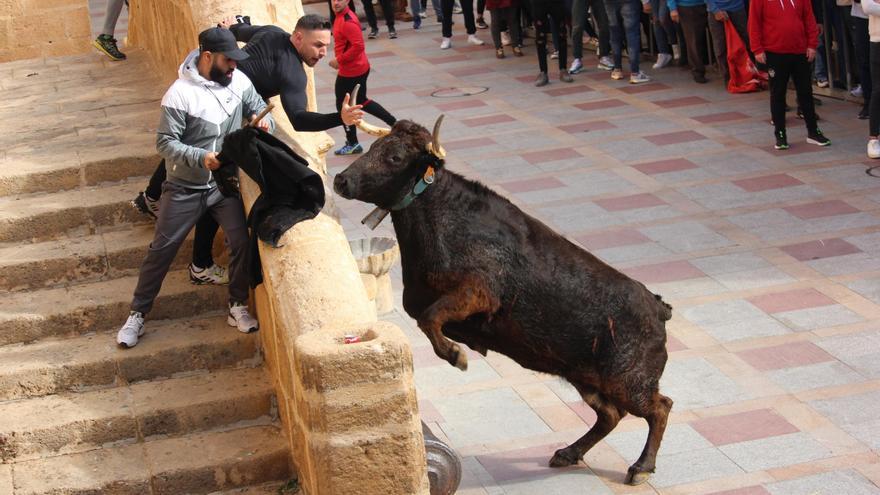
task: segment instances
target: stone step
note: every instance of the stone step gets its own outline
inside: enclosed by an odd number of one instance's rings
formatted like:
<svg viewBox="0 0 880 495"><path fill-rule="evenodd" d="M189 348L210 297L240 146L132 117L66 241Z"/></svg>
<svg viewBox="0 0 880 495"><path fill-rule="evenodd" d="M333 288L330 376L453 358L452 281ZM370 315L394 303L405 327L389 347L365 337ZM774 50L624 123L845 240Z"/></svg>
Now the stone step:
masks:
<svg viewBox="0 0 880 495"><path fill-rule="evenodd" d="M40 242L0 248L0 290L28 290L69 285L136 274L144 258L154 234L154 223L136 226L120 231L113 231L81 237ZM172 269L184 268L190 262L192 253L192 237L190 236L181 247Z"/></svg>
<svg viewBox="0 0 880 495"><path fill-rule="evenodd" d="M133 442L161 435L174 436L226 426L239 422L260 420L269 424L273 419L272 398L274 394L270 380L262 368L223 370L184 377L139 383L134 385L79 393L69 393L0 403L0 417L4 418L0 428L0 462L10 462L90 450L112 442Z"/></svg>
<svg viewBox="0 0 880 495"><path fill-rule="evenodd" d="M295 491L287 486L297 486L299 485L288 484L289 480L280 481L280 480L262 484L214 492L210 495L291 495L295 493L303 493L300 491Z"/></svg>
<svg viewBox="0 0 880 495"><path fill-rule="evenodd" d="M0 401L43 396L72 391L83 391L173 376L181 373L237 367L252 367L262 362L257 334L244 334L227 325L225 316L147 324L145 334L133 349L122 349L116 345L115 332L94 334L61 340L39 342L29 345L13 345L0 348Z"/></svg>
<svg viewBox="0 0 880 495"><path fill-rule="evenodd" d="M80 236L96 233L100 228L114 225L146 223L148 219L128 204L147 185L143 178L137 178L124 183L93 187L89 187L54 193L0 197L0 240L5 243L33 242L52 239L62 236Z"/></svg>
<svg viewBox="0 0 880 495"><path fill-rule="evenodd" d="M289 453L284 435L275 426L256 426L228 431L198 433L177 438L172 438L17 463L13 465L13 475L17 493L32 495L64 494L69 495L89 495L103 493L117 495L140 495L149 493L157 495L201 494L289 478L290 474Z"/></svg>
<svg viewBox="0 0 880 495"><path fill-rule="evenodd" d="M123 324L129 313L129 308L137 280L135 275L125 277L58 288L11 293L0 299L0 345L29 342L48 337L64 337L117 328ZM156 320L196 316L209 311L224 309L228 298L228 291L226 286L192 285L189 280L187 269L171 272L167 275L149 318Z"/></svg>

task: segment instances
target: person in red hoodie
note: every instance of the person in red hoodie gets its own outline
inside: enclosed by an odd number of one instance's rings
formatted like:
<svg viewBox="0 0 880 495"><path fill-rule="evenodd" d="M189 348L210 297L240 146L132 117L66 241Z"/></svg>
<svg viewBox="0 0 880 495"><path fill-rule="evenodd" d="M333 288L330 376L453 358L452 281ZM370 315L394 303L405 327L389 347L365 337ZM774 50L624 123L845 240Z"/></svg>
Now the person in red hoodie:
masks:
<svg viewBox="0 0 880 495"><path fill-rule="evenodd" d="M819 33L810 0L751 0L748 24L750 44L757 62L767 65L770 78L771 111L777 150L789 149L785 125L785 99L789 78L793 79L796 89L798 104L803 113L808 135L806 143L827 146L832 143L818 128L811 87L811 62L815 59Z"/></svg>
<svg viewBox="0 0 880 495"><path fill-rule="evenodd" d="M357 98L364 111L379 118L391 127L397 119L378 103L367 97L367 80L370 70L369 62L365 52L365 45L358 18L349 7L349 0L332 0L332 5L336 14L333 26L333 31L335 60L330 61L330 66L338 71L335 84L336 104L340 110L347 94L351 93L357 84L361 84ZM337 155L349 155L362 153L363 149L358 141L355 125L345 125L346 144L333 152Z"/></svg>

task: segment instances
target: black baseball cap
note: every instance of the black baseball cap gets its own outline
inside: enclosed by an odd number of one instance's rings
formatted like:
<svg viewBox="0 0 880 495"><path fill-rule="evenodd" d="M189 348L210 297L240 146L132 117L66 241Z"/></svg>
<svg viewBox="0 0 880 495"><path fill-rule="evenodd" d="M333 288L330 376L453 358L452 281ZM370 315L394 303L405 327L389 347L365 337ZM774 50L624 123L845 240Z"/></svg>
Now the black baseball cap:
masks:
<svg viewBox="0 0 880 495"><path fill-rule="evenodd" d="M239 48L234 35L227 29L216 27L203 30L199 35L199 39L200 51L209 51L213 53L221 53L233 60L240 61L248 58L249 54Z"/></svg>

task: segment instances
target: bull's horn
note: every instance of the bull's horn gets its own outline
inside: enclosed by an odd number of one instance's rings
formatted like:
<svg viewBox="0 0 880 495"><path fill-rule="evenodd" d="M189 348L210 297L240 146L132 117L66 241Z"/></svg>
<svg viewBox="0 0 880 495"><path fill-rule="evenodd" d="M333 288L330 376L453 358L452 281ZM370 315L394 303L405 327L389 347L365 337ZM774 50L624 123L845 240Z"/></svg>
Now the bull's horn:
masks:
<svg viewBox="0 0 880 495"><path fill-rule="evenodd" d="M383 137L392 131L388 128L378 127L365 122L362 118L356 125L359 129L368 134L377 137ZM357 101L357 97L360 89L360 84L356 84L350 96L349 105L355 105Z"/></svg>
<svg viewBox="0 0 880 495"><path fill-rule="evenodd" d="M433 129L432 137L432 141L429 146L429 151L433 154L440 159L445 159L445 151L440 144L440 127L444 118L444 114L441 114L435 122Z"/></svg>

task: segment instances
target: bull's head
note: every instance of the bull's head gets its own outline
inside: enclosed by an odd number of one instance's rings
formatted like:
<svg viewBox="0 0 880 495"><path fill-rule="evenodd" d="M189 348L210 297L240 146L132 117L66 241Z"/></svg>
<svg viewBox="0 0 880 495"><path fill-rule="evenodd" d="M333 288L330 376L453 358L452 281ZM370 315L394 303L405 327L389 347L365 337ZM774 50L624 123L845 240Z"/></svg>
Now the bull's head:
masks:
<svg viewBox="0 0 880 495"><path fill-rule="evenodd" d="M444 152L439 143L439 129L443 118L442 114L435 123L433 136L423 126L407 120L398 121L388 133L373 143L368 152L361 156L346 169L334 178L334 190L343 197L372 203L386 210L392 209L412 192L414 184L443 165Z"/></svg>

